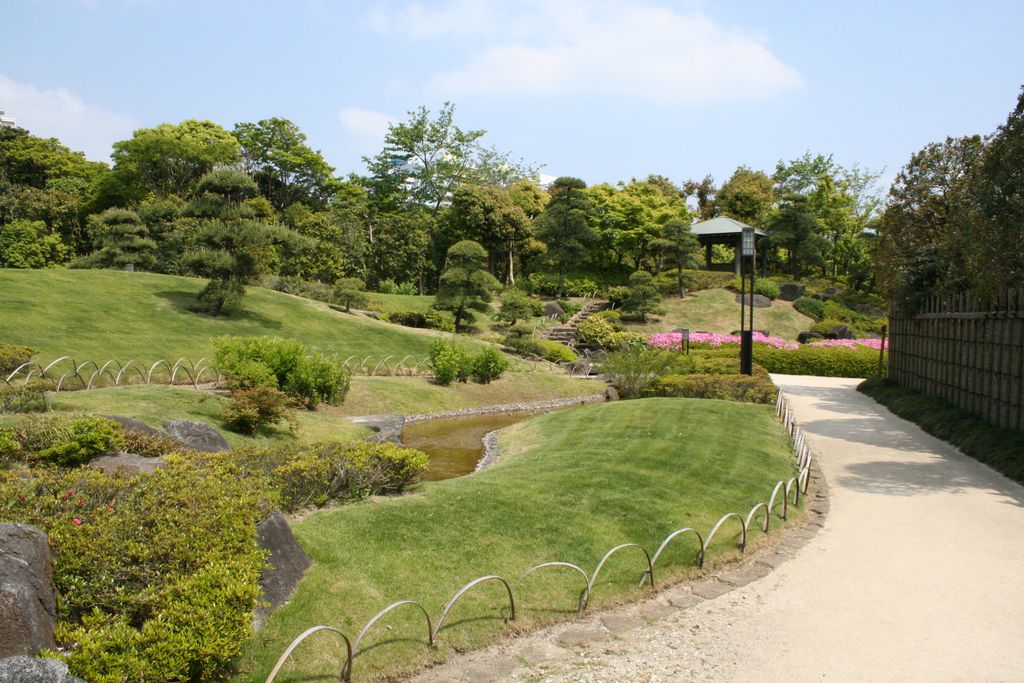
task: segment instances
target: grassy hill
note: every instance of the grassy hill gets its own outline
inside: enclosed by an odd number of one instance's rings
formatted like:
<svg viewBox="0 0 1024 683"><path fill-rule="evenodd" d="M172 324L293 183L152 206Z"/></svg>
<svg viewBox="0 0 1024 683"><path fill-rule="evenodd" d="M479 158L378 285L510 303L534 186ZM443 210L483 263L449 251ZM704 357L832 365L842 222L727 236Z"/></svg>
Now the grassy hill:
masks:
<svg viewBox="0 0 1024 683"><path fill-rule="evenodd" d="M0 289L3 305L0 327L1 342L24 344L40 350L39 360L48 361L64 355L73 355L78 361L111 359L147 361L184 356L196 360L211 353L210 339L222 335L268 335L295 338L315 349L345 357L352 355L412 355L423 358L435 333L404 328L363 317L334 311L324 304L251 286L240 309L225 317L215 318L192 310L205 281L193 278L103 270L20 270L0 269Z"/></svg>
<svg viewBox="0 0 1024 683"><path fill-rule="evenodd" d="M661 302L666 314L659 316L649 316L647 324L626 324L628 330L647 333L667 332L681 327L696 331L728 333L739 328L740 306L735 299L736 293L725 289L709 289L687 295L685 299L667 298ZM776 299L770 308L757 308L754 313L754 328L768 330L772 335L795 341L799 332L809 329L816 321L794 310L792 303Z"/></svg>

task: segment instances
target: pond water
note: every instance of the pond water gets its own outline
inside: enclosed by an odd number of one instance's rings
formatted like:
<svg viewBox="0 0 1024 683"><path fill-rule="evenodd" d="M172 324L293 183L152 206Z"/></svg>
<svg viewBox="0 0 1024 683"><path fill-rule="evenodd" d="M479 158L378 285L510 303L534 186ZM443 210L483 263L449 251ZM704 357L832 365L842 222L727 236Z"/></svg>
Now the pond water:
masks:
<svg viewBox="0 0 1024 683"><path fill-rule="evenodd" d="M473 472L484 451L482 440L488 432L506 427L551 410L540 410L451 417L408 423L404 426L401 439L403 445L424 451L431 458L423 479L433 481L462 476Z"/></svg>

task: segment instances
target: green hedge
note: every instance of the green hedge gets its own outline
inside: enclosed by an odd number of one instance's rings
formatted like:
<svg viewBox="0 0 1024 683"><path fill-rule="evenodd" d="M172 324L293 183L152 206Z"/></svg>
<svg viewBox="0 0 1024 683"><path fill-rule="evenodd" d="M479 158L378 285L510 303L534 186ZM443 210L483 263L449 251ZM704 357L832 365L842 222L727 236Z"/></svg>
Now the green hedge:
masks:
<svg viewBox="0 0 1024 683"><path fill-rule="evenodd" d="M16 384L12 385L0 384L0 413L13 413L46 412L49 408L47 392L53 390L53 383L46 380L33 380L24 384Z"/></svg>
<svg viewBox="0 0 1024 683"><path fill-rule="evenodd" d="M913 422L930 434L954 445L967 455L987 464L1019 483L1024 483L1024 432L992 426L978 417L962 410L942 399L928 396L912 390L902 388L886 379L875 378L867 380L858 386L858 390L874 399L898 416Z"/></svg>
<svg viewBox="0 0 1024 683"><path fill-rule="evenodd" d="M754 360L770 372L797 375L812 375L828 377L871 377L877 375L879 351L867 348L849 349L843 347L823 347L803 346L795 350L777 349L758 343L754 349Z"/></svg>
<svg viewBox="0 0 1024 683"><path fill-rule="evenodd" d="M769 404L775 402L778 389L771 381L766 372L762 370L749 376L742 374L712 374L668 375L657 379L644 395L648 396L719 399L743 402Z"/></svg>
<svg viewBox="0 0 1024 683"><path fill-rule="evenodd" d="M797 311L817 321L823 320L825 316L825 305L823 301L804 296L796 300L793 305Z"/></svg>

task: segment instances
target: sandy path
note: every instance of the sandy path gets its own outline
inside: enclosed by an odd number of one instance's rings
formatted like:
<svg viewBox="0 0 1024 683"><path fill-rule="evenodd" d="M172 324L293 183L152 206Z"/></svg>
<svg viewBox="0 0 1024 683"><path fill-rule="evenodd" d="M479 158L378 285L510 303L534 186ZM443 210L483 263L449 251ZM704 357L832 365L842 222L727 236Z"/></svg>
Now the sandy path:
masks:
<svg viewBox="0 0 1024 683"><path fill-rule="evenodd" d="M1024 680L1024 489L890 413L854 390L859 380L774 376L790 402L831 488L831 509L822 529L788 561L764 578L685 610L668 610L657 619L636 621L633 626L612 634L576 645L535 635L525 647L545 650L539 657L516 655L501 666L501 652L484 657L475 669L434 671L423 680L616 681L753 680Z"/></svg>

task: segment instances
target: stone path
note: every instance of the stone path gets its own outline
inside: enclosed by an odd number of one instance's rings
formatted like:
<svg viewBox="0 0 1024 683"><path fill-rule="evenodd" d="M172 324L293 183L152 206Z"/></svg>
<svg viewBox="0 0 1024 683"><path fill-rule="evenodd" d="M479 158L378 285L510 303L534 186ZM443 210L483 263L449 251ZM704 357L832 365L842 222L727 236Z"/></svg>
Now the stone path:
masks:
<svg viewBox="0 0 1024 683"><path fill-rule="evenodd" d="M422 683L445 681L624 681L903 680L1024 680L1024 658L1019 654L1024 632L1024 489L890 413L854 390L858 380L776 376L812 446L830 490L830 511L819 532L813 524L789 534L780 549L765 548L729 573L665 591L651 601L550 628L453 661L414 678Z"/></svg>

